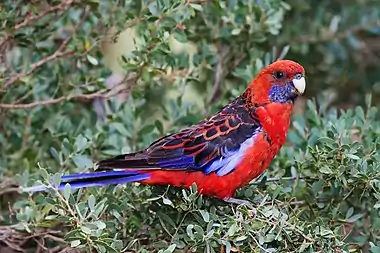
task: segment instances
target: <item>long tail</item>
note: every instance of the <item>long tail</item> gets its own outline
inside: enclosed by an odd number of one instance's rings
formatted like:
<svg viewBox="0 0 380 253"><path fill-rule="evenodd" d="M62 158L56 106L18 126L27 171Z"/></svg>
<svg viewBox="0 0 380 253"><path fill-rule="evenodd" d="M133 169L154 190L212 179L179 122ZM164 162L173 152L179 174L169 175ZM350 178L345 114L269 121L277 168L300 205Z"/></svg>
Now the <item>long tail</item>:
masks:
<svg viewBox="0 0 380 253"><path fill-rule="evenodd" d="M72 189L76 189L95 186L101 186L113 184L121 184L140 181L145 180L150 178L149 174L139 172L139 171L113 170L109 170L107 171L100 171L88 173L75 174L67 175L61 177L61 182L58 188L60 191L64 188L67 183L69 183ZM35 186L22 189L25 192L34 192L45 191L47 188L44 186Z"/></svg>
<svg viewBox="0 0 380 253"><path fill-rule="evenodd" d="M100 170L95 172L66 175L62 176L60 185L58 187L59 191L63 189L68 182L72 189L82 188L96 186L101 186L113 184L120 184L143 181L151 178L147 171L153 170L157 170L158 168L156 164L149 163L145 154L141 150L139 152L121 155L108 159L97 162ZM25 192L33 192L44 191L48 188L44 186L35 186L22 189Z"/></svg>

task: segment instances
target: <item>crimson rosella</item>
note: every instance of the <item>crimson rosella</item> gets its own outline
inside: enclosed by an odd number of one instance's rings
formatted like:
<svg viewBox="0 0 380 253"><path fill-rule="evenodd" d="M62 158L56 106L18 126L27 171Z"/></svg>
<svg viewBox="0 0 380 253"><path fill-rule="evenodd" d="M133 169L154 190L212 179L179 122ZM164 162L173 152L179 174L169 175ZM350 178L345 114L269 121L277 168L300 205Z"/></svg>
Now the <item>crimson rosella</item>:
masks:
<svg viewBox="0 0 380 253"><path fill-rule="evenodd" d="M152 143L148 148L134 153L124 154L98 162L100 170L90 173L64 175L59 189L63 188L67 182L73 188L77 188L134 182L152 185L170 185L189 188L195 182L199 192L204 195L217 197L231 203L241 204L246 202L233 197L235 190L247 184L262 173L272 160L285 142L295 99L304 92L305 88L304 68L298 63L288 60L279 60L262 69L257 76L249 85L243 94L221 109L218 113L176 133L165 136ZM38 186L28 189L32 191L38 191L46 189Z"/></svg>

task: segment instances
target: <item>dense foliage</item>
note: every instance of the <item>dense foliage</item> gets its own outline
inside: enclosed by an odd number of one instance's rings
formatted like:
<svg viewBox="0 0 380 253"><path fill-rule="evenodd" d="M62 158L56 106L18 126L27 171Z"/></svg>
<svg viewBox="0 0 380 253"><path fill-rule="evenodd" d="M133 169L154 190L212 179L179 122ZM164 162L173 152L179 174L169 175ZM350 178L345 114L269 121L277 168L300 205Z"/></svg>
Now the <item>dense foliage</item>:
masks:
<svg viewBox="0 0 380 253"><path fill-rule="evenodd" d="M380 253L380 120L378 111L380 74L380 2L375 0L348 1L248 0L209 1L205 0L79 1L19 1L0 3L0 179L0 244L10 252L66 252L71 249L80 252L364 252ZM195 186L190 190L167 187L154 187L132 184L73 191L68 184L61 193L51 188L48 193L29 194L20 192L18 187L50 182L59 183L61 174L94 170L93 161L146 147L154 139L204 118L241 93L260 68L279 58L293 59L304 65L307 73L307 97L298 101L286 145L262 176L238 192L237 196L255 203L254 208L233 205L197 195Z"/></svg>

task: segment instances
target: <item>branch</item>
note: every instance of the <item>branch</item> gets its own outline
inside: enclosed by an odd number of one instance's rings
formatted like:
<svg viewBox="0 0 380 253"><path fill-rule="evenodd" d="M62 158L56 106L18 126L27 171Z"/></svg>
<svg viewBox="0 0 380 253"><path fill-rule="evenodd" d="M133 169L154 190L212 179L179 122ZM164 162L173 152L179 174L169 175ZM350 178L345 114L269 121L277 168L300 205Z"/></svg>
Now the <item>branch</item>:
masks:
<svg viewBox="0 0 380 253"><path fill-rule="evenodd" d="M0 108L7 109L28 109L33 108L39 106L45 106L59 103L64 101L77 100L92 100L97 98L101 98L106 99L117 95L123 93L129 93L133 86L134 85L130 85L123 89L118 90L115 92L111 92L115 87L108 89L104 89L100 91L94 93L86 94L80 94L68 96L64 96L57 98L48 100L40 101L36 101L31 103L23 104L0 104ZM134 82L138 79L139 75L130 78L122 81L119 85L123 85L127 82Z"/></svg>
<svg viewBox="0 0 380 253"><path fill-rule="evenodd" d="M70 36L65 39L54 53L32 64L31 65L29 71L23 71L11 77L4 85L0 92L5 92L8 87L14 83L22 78L31 74L43 65L48 62L53 61L59 58L65 57L67 55L73 54L76 52L73 50L64 51L72 38L77 29L81 26L87 17L89 12L89 8L87 7L82 15L81 19L75 26ZM36 16L31 16L31 18L27 18L28 22L24 22L18 25L22 26L28 25L31 20L35 20L42 17L41 14L46 13L43 15L47 15L46 11ZM54 10L64 8L61 6L68 6L72 4L73 0L69 0L59 5L53 7L47 10L55 9Z"/></svg>
<svg viewBox="0 0 380 253"><path fill-rule="evenodd" d="M282 177L266 178L265 181L264 179L257 179L258 180L250 183L252 185L257 185L261 184L263 180L265 183L272 182L285 181L302 180L318 180L317 178L313 178L306 176L296 176L292 177Z"/></svg>
<svg viewBox="0 0 380 253"><path fill-rule="evenodd" d="M103 94L109 90L107 89L94 93L88 94L81 94L69 96L65 96L54 99L41 101L36 101L31 103L25 104L0 104L0 108L9 109L28 109L39 106L45 106L59 103L64 101L77 100L89 100L97 98L101 98L108 97Z"/></svg>
<svg viewBox="0 0 380 253"><path fill-rule="evenodd" d="M218 55L218 61L215 72L214 77L212 93L210 97L210 103L214 102L217 98L219 92L222 79L222 76L223 78L225 74L224 73L223 66L225 59L229 53L230 49L228 46L224 45L222 45L220 51Z"/></svg>
<svg viewBox="0 0 380 253"><path fill-rule="evenodd" d="M63 0L61 4L50 7L40 13L36 15L30 15L26 16L24 20L20 23L15 25L14 29L17 30L29 25L32 21L38 20L42 18L48 14L51 13L59 11L66 11L70 6L73 2L73 0Z"/></svg>
<svg viewBox="0 0 380 253"><path fill-rule="evenodd" d="M31 240L37 240L46 238L59 243L66 243L59 237L63 237L63 232L54 230L45 231L39 232L41 231L36 231L33 233L29 233L23 232L16 230L13 226L9 225L0 226L0 241L8 247L13 250L20 252L27 252L26 248L28 247L28 242ZM72 251L75 252L77 251Z"/></svg>
<svg viewBox="0 0 380 253"><path fill-rule="evenodd" d="M5 177L2 181L0 185L0 197L3 197L1 196L9 193L18 192L19 190L17 186L17 184L13 179L7 178Z"/></svg>
<svg viewBox="0 0 380 253"><path fill-rule="evenodd" d="M74 54L75 51L74 50L64 51L66 52L61 52L57 50L56 52L32 64L30 70L26 71L23 71L16 75L11 77L4 85L0 92L4 92L8 87L20 79L32 73L37 69L46 63L50 61L52 61L70 54Z"/></svg>

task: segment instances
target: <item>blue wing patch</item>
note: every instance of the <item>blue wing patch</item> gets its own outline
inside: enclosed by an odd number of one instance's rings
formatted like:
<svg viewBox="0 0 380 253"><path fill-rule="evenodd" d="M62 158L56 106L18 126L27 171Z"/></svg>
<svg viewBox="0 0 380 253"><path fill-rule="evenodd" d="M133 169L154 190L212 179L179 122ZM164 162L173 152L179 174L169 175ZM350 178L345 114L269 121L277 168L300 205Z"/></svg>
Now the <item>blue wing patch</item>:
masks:
<svg viewBox="0 0 380 253"><path fill-rule="evenodd" d="M250 138L249 138L240 145L239 149L228 151L226 152L224 156L220 157L220 159L215 160L206 167L204 171L207 175L215 171L218 176L223 176L228 174L232 172L243 158L248 148L253 145L255 139L258 133L261 132L261 128L258 128Z"/></svg>

